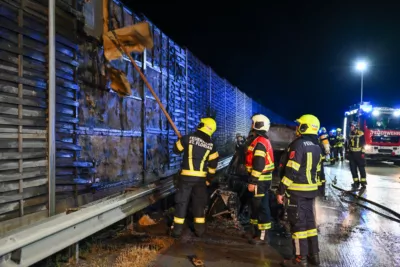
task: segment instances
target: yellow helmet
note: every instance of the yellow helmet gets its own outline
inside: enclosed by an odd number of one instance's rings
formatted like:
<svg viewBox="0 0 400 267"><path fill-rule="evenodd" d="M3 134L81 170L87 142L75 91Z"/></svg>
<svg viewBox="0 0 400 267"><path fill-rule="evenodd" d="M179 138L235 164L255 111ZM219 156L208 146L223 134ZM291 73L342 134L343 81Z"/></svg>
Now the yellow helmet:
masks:
<svg viewBox="0 0 400 267"><path fill-rule="evenodd" d="M257 115L253 115L252 120L252 129L256 130L257 131L264 131L268 132L270 127L270 121L265 115L259 114L255 114Z"/></svg>
<svg viewBox="0 0 400 267"><path fill-rule="evenodd" d="M343 130L341 128L337 128L336 130L337 132L341 132Z"/></svg>
<svg viewBox="0 0 400 267"><path fill-rule="evenodd" d="M217 127L216 123L214 119L207 117L209 118L202 118L198 127L198 131L199 130L205 133L210 136L216 131Z"/></svg>
<svg viewBox="0 0 400 267"><path fill-rule="evenodd" d="M302 116L298 119L295 121L300 124L299 125L297 129L298 134L302 135L303 134L310 134L317 135L320 127L320 122L318 118L313 115L309 114L307 114Z"/></svg>

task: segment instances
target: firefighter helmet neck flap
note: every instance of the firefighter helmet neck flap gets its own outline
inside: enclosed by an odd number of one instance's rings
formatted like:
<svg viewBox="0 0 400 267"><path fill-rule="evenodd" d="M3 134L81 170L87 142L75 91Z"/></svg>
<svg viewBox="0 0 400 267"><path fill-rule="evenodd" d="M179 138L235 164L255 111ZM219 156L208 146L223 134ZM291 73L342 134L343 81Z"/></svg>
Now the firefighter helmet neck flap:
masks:
<svg viewBox="0 0 400 267"><path fill-rule="evenodd" d="M265 115L259 114L254 114L252 118L252 130L257 131L263 131L268 132L270 128L270 121Z"/></svg>
<svg viewBox="0 0 400 267"><path fill-rule="evenodd" d="M299 135L309 134L312 135L317 135L320 127L320 123L318 118L313 115L309 114L307 114L302 116L298 119L295 121L299 124L298 125L296 132Z"/></svg>
<svg viewBox="0 0 400 267"><path fill-rule="evenodd" d="M211 137L214 132L216 131L217 127L216 123L214 119L207 117L209 118L202 118L197 128L198 130L203 132Z"/></svg>

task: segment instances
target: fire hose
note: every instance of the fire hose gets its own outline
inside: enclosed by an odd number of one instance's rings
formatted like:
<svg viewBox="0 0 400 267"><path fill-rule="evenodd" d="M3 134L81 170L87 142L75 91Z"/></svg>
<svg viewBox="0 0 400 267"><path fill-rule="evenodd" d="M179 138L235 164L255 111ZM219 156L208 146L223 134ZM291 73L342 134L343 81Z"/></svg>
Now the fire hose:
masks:
<svg viewBox="0 0 400 267"><path fill-rule="evenodd" d="M358 202L344 199L341 198L342 201L351 204L355 204L366 209L378 214L379 215L395 222L400 223L400 214L395 211L384 206L380 204L365 198L356 194L351 191L346 190L339 187L334 184L336 183L331 183L331 186L336 189L342 192L355 198L355 199L363 201L380 208L385 211L396 217L389 216L374 209Z"/></svg>

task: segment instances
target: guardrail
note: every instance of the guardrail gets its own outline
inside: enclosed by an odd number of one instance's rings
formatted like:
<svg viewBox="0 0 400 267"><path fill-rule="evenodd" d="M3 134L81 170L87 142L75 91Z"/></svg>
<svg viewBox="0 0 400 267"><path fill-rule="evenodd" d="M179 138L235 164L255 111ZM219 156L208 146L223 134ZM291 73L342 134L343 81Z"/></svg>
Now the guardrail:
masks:
<svg viewBox="0 0 400 267"><path fill-rule="evenodd" d="M29 266L54 254L69 246L73 245L103 229L141 210L174 192L173 178L172 177L151 184L120 195L100 200L81 207L76 211L69 214L65 213L50 217L41 222L12 231L0 239L0 267ZM228 157L221 160L218 165L217 171L227 167L232 157Z"/></svg>

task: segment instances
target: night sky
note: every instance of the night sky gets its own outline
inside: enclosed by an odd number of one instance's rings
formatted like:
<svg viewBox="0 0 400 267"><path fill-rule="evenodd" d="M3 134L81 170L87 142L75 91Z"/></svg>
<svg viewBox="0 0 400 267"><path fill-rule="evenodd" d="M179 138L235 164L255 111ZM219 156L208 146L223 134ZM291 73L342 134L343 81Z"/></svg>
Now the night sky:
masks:
<svg viewBox="0 0 400 267"><path fill-rule="evenodd" d="M369 60L370 67L364 76L364 101L371 101L375 104L400 106L400 4L386 4L391 1L373 1L380 4L370 4L366 1L334 1L342 4L326 4L321 2L303 1L279 1L281 4L270 4L265 1L242 1L235 3L216 5L205 1L193 2L165 1L165 4L156 4L152 1L130 3L125 1L135 12L143 13L166 34L180 45L189 49L202 61L213 68L218 75L225 78L250 96L261 100L266 107L290 120L295 119L304 113L312 113L320 119L322 126L331 127L341 127L344 112L350 105L360 101L360 74L354 70L354 62L361 58ZM343 4L349 2L355 4Z"/></svg>

